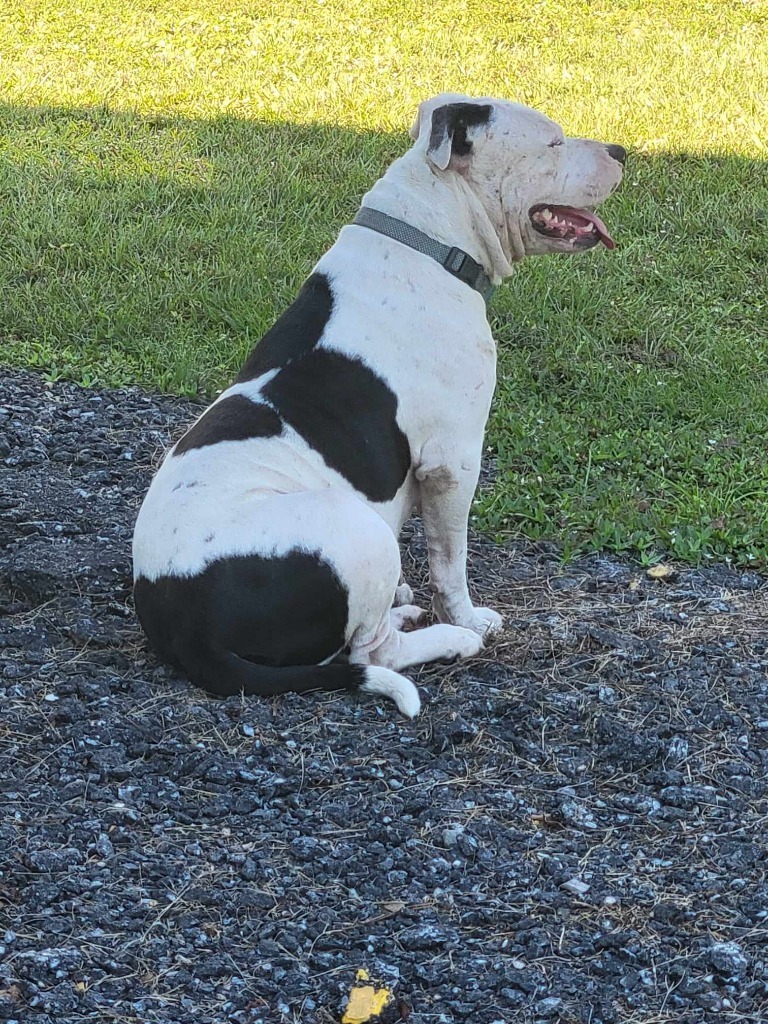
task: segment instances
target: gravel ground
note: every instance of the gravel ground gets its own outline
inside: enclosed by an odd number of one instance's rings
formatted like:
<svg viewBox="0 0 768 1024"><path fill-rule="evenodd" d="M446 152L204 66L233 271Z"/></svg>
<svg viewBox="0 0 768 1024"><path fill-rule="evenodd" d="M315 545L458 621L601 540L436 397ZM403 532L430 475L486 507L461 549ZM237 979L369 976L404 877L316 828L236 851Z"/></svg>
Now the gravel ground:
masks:
<svg viewBox="0 0 768 1024"><path fill-rule="evenodd" d="M764 578L718 565L655 582L628 561L589 556L562 567L551 548L472 541L471 572L479 599L506 612L508 629L483 659L459 666L431 666L417 676L426 704L420 719L405 722L390 703L325 694L269 700L209 699L156 661L146 648L131 609L129 551L133 518L160 451L197 410L193 404L128 390L97 392L5 371L0 380L0 1019L42 1024L109 1021L327 1024L339 1020L358 968L365 968L395 994L382 1019L391 1022L671 1022L768 1020L768 896L765 830L768 819L768 591ZM424 588L426 546L415 522L403 551L408 577Z"/></svg>

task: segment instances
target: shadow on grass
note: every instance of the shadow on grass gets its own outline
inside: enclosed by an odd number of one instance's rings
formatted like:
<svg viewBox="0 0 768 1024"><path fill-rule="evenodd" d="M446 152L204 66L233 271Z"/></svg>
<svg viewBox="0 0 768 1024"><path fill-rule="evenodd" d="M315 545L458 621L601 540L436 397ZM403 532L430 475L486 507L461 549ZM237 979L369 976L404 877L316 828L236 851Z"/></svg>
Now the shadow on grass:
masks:
<svg viewBox="0 0 768 1024"><path fill-rule="evenodd" d="M0 288L6 297L0 313L4 360L88 383L112 384L130 382L185 393L210 392L223 384L280 309L288 303L311 266L358 207L360 196L407 144L407 139L321 126L303 126L230 120L198 121L141 117L101 110L27 109L0 107L3 131L0 146Z"/></svg>
<svg viewBox="0 0 768 1024"><path fill-rule="evenodd" d="M768 431L768 390L762 386L768 358L765 305L768 276L768 175L764 164L738 156L631 153L623 187L603 211L621 249L573 259L531 260L497 295L490 314L500 349L500 382L490 436L498 456L498 480L477 502L478 524L496 534L556 538L572 550L593 546L647 555L668 549L691 561L714 555L762 565L767 549L763 495L768 488L763 439ZM3 361L89 384L137 384L166 391L209 394L224 385L356 208L365 190L408 145L407 136L355 131L333 126L147 117L101 110L4 108L0 152L0 342Z"/></svg>

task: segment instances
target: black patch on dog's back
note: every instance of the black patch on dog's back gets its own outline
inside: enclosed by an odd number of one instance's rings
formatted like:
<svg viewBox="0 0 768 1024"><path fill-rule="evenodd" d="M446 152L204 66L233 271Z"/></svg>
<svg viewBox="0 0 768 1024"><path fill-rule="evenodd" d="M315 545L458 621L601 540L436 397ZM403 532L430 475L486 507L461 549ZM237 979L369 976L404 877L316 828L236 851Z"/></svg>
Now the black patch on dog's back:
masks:
<svg viewBox="0 0 768 1024"><path fill-rule="evenodd" d="M384 502L393 498L406 479L411 463L409 443L396 421L398 402L392 389L360 359L327 349L317 348L289 364L264 386L263 393L284 418L323 458L327 465L341 474L370 501Z"/></svg>
<svg viewBox="0 0 768 1024"><path fill-rule="evenodd" d="M270 370L284 366L297 357L313 349L321 338L333 312L333 295L328 277L321 273L314 273L307 279L297 297L251 352L236 379L237 383L252 380Z"/></svg>
<svg viewBox="0 0 768 1024"><path fill-rule="evenodd" d="M232 651L241 658L268 666L312 665L331 657L344 647L348 613L348 594L332 568L315 553L295 550L281 556L265 557L257 555L235 556L216 560L195 576L164 576L154 581L139 577L133 590L138 617L154 648L164 659L182 666L196 682L196 653L212 649Z"/></svg>
<svg viewBox="0 0 768 1024"><path fill-rule="evenodd" d="M260 437L278 436L282 431L282 421L276 412L265 404L254 402L244 395L234 394L212 405L179 441L173 450L173 455L180 455L192 449L199 448L225 441L237 441Z"/></svg>

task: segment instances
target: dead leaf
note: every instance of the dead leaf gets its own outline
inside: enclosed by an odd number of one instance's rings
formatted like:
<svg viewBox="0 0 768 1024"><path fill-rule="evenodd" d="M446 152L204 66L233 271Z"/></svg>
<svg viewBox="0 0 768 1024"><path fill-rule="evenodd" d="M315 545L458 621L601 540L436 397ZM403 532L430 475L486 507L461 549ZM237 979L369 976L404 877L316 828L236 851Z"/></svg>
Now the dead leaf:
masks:
<svg viewBox="0 0 768 1024"><path fill-rule="evenodd" d="M545 828L557 831L562 831L565 827L562 821L552 815L545 812L534 812L531 816L532 824L538 828Z"/></svg>
<svg viewBox="0 0 768 1024"><path fill-rule="evenodd" d="M364 1024L381 1013L391 999L391 992L385 987L377 988L372 985L355 985L351 990L347 1007L342 1018L342 1024ZM360 982L369 980L368 972L362 969L357 972L356 980Z"/></svg>
<svg viewBox="0 0 768 1024"><path fill-rule="evenodd" d="M675 568L664 563L659 563L647 569L646 574L649 578L656 580L668 580L674 577L678 573Z"/></svg>
<svg viewBox="0 0 768 1024"><path fill-rule="evenodd" d="M382 905L384 909L390 913L395 914L400 912L405 908L406 904L403 901L395 900L387 902Z"/></svg>

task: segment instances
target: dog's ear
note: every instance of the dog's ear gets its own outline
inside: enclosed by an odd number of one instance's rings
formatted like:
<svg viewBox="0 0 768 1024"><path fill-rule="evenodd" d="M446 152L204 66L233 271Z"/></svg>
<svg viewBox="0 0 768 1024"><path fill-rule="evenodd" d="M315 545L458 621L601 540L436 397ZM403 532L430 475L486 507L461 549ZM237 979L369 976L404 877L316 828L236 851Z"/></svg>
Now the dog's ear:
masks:
<svg viewBox="0 0 768 1024"><path fill-rule="evenodd" d="M467 102L452 102L434 108L429 119L429 138L427 148L427 157L434 166L441 170L446 170L452 161L457 165L466 164L472 152L473 142L471 137L473 129L488 123L492 112L492 105ZM411 130L412 137L418 137L426 128L427 112L423 103L416 121Z"/></svg>
<svg viewBox="0 0 768 1024"><path fill-rule="evenodd" d="M428 111L429 101L423 101L419 106L415 119L409 130L409 135L412 140L416 141L419 137L423 121L428 115Z"/></svg>

